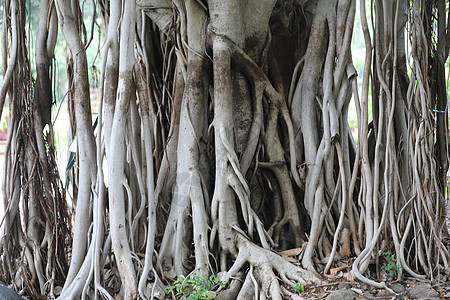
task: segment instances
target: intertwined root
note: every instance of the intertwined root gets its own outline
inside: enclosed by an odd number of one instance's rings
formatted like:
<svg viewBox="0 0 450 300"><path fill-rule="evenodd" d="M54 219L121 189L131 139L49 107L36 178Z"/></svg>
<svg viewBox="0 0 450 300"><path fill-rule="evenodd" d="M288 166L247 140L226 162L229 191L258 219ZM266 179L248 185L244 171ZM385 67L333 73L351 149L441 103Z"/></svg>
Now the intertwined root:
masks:
<svg viewBox="0 0 450 300"><path fill-rule="evenodd" d="M226 282L235 277L245 264L248 263L250 267L243 284L236 299L248 299L248 297L254 295L256 299L263 299L267 298L283 300L283 290L280 284L280 281L292 287L298 282L309 284L313 283L317 284L322 281L311 272L294 265L275 253L256 245L241 235L237 235L237 240L239 253L234 264L224 276L222 280Z"/></svg>

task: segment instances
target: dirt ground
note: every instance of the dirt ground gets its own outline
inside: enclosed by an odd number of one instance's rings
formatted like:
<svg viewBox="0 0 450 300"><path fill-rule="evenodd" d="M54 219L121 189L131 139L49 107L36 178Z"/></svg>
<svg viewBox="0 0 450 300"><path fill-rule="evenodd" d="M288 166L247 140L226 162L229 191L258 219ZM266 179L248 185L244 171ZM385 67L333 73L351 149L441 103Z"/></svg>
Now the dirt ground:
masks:
<svg viewBox="0 0 450 300"><path fill-rule="evenodd" d="M446 282L440 282L439 284L431 285L428 283L423 283L412 280L407 280L399 282L394 282L387 284L395 293L390 292L386 289L377 289L358 282L333 282L326 284L305 287L305 292L300 294L296 293L289 298L293 300L308 299L322 299L331 300L335 299L342 300L353 299L357 300L370 299L400 299L404 300L411 299L429 299L433 300L446 299L450 299L450 283L447 277Z"/></svg>

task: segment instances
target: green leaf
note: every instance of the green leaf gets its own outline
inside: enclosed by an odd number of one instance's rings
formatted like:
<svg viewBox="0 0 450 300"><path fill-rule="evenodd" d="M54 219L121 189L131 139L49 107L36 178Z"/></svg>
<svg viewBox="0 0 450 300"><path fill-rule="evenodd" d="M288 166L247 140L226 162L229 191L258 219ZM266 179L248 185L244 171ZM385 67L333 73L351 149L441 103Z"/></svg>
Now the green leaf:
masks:
<svg viewBox="0 0 450 300"><path fill-rule="evenodd" d="M217 295L217 293L213 291L209 291L205 293L204 294L204 299L215 299Z"/></svg>

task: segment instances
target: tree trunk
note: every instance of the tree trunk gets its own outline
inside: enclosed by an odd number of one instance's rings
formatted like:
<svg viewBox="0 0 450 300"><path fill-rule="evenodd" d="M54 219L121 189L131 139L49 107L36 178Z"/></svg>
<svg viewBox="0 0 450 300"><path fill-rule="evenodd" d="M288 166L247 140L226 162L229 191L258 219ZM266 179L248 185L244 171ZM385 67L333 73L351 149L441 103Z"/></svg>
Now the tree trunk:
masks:
<svg viewBox="0 0 450 300"><path fill-rule="evenodd" d="M101 65L99 115L93 126L88 66L89 46L84 20L89 9L72 0L40 1L39 28L36 38L35 75L31 70L26 47L26 14L32 2L8 0L4 4L2 59L3 85L0 90L0 114L9 99L9 122L3 186L5 215L0 244L0 280L10 282L23 294L36 299L42 294L63 299L161 298L166 287L208 280L205 290L218 292L217 298L249 299L295 297L286 287L319 285L342 260L353 260L352 268L343 275L382 289L392 277L440 280L440 274L450 275L444 199L448 166L448 118L444 68L450 47L449 18L444 1L378 1L371 3L353 0L265 0L195 1L137 0L97 1L105 34ZM59 23L69 50L67 61L71 137L78 144L66 174L73 189L75 213L72 223L54 160L51 108L54 102L52 62ZM363 73L358 75L352 59L352 38L355 30L362 30L365 52ZM358 135L354 137L349 123L352 101L356 109ZM390 259L395 261L395 270L389 274L379 266ZM302 267L283 257L289 247ZM353 28L358 13L362 28ZM217 280L227 283L223 291L218 287ZM372 23L366 20L370 6ZM95 13L91 24L100 22ZM202 290L190 290L190 297Z"/></svg>

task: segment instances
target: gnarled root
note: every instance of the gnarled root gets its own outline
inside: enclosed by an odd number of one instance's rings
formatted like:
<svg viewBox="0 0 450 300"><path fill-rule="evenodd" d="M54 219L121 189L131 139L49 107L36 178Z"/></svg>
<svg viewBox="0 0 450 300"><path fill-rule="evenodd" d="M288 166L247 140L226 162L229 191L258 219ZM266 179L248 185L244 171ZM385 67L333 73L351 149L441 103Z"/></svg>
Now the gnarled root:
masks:
<svg viewBox="0 0 450 300"><path fill-rule="evenodd" d="M250 267L242 287L236 299L248 299L250 294L255 295L256 299L283 299L283 291L279 279L281 277L281 282L293 287L296 282L302 282L306 284L315 283L320 283L321 281L313 272L305 270L289 262L275 253L260 247L250 241L238 233L236 237L239 252L234 264L221 280L227 281L237 274L244 264L249 263Z"/></svg>

